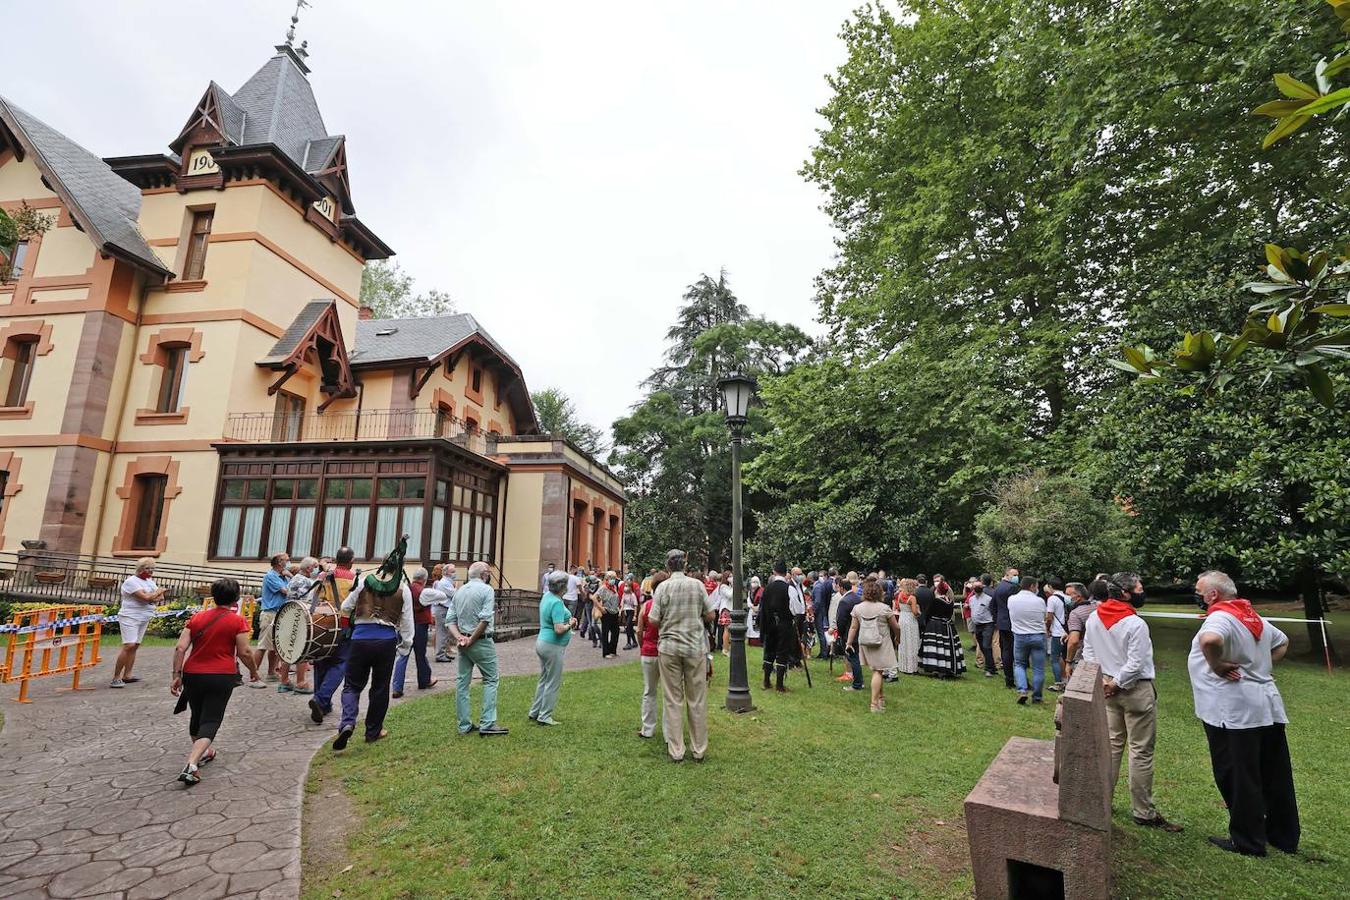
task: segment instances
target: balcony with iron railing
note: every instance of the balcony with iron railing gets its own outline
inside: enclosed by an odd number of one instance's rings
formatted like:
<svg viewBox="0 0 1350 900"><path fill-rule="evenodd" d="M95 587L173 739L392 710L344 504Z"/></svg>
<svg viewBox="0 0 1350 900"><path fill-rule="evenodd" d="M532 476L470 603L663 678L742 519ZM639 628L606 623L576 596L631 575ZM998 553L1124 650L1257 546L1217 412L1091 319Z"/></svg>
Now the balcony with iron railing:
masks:
<svg viewBox="0 0 1350 900"><path fill-rule="evenodd" d="M487 451L487 436L477 427L469 427L465 421L451 414L427 409L365 409L317 414L304 414L281 412L246 412L228 414L223 435L225 441L248 443L277 443L363 441L393 441L413 439L443 438L483 456Z"/></svg>

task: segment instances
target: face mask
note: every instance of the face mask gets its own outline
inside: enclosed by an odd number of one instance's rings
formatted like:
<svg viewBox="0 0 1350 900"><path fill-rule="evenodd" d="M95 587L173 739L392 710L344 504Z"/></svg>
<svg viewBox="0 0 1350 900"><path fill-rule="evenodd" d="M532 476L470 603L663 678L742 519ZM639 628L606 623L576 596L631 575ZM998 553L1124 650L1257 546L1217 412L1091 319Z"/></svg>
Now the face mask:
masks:
<svg viewBox="0 0 1350 900"><path fill-rule="evenodd" d="M1208 603L1203 595L1197 592L1193 594L1193 601L1201 610L1207 610L1209 604Z"/></svg>

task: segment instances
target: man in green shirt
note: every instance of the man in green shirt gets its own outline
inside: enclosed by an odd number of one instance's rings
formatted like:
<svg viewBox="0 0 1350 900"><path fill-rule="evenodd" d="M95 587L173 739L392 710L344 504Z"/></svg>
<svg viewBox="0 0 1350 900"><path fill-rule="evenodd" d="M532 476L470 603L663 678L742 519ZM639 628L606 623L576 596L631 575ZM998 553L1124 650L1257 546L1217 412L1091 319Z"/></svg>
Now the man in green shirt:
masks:
<svg viewBox="0 0 1350 900"><path fill-rule="evenodd" d="M495 594L487 583L490 578L490 566L480 560L470 565L467 584L455 592L453 612L446 620L452 636L460 649L457 660L456 704L459 734L467 734L475 730L485 737L509 734L507 729L498 725L496 703L499 675L494 639ZM477 726L471 722L470 688L473 669L476 665L483 681L483 703L481 716Z"/></svg>
<svg viewBox="0 0 1350 900"><path fill-rule="evenodd" d="M705 662L709 646L704 625L714 617L712 602L702 583L685 574L686 555L680 550L671 550L667 557L667 567L672 576L657 588L648 619L659 631L658 655L664 701L664 730L671 762L682 762L685 755L684 721L687 709L691 750L695 761L703 762L707 745L707 719Z"/></svg>

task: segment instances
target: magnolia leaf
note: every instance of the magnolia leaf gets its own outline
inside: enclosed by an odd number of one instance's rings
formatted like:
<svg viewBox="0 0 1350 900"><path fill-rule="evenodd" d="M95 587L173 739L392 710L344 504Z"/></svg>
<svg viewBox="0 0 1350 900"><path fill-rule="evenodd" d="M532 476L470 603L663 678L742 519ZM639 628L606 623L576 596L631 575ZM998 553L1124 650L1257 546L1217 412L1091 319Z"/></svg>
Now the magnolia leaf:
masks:
<svg viewBox="0 0 1350 900"><path fill-rule="evenodd" d="M1320 114L1350 101L1350 88L1341 88L1318 98L1318 99L1308 103L1299 110L1298 114L1308 116Z"/></svg>
<svg viewBox="0 0 1350 900"><path fill-rule="evenodd" d="M1315 78L1319 92L1325 95L1331 92L1330 81L1326 73L1328 66L1328 61L1324 58L1318 60L1318 62L1315 68Z"/></svg>
<svg viewBox="0 0 1350 900"><path fill-rule="evenodd" d="M1267 282L1253 282L1244 285L1244 290L1262 294L1268 294L1298 290L1300 286L1296 284L1282 284Z"/></svg>
<svg viewBox="0 0 1350 900"><path fill-rule="evenodd" d="M1152 371L1152 366L1144 354L1139 349L1127 345L1122 348L1122 354L1130 365L1137 371L1146 373Z"/></svg>
<svg viewBox="0 0 1350 900"><path fill-rule="evenodd" d="M1341 72L1350 66L1350 53L1339 57L1329 62L1325 70L1324 74L1329 78L1333 77Z"/></svg>
<svg viewBox="0 0 1350 900"><path fill-rule="evenodd" d="M1141 374L1139 369L1125 360L1113 358L1108 358L1106 361L1109 365L1133 375Z"/></svg>
<svg viewBox="0 0 1350 900"><path fill-rule="evenodd" d="M1310 117L1303 115L1291 115L1281 120L1279 124L1267 134L1263 140L1262 148L1267 149L1275 143L1293 133L1306 124Z"/></svg>
<svg viewBox="0 0 1350 900"><path fill-rule="evenodd" d="M1245 336L1241 336L1232 340L1232 341L1220 357L1221 364L1225 366L1230 365L1246 350L1250 343L1249 339Z"/></svg>
<svg viewBox="0 0 1350 900"><path fill-rule="evenodd" d="M1319 365L1309 365L1299 370L1305 381L1309 390L1322 406L1334 409L1335 403L1335 390L1333 382L1325 370Z"/></svg>
<svg viewBox="0 0 1350 900"><path fill-rule="evenodd" d="M1275 334L1279 334L1283 332L1284 326L1284 319L1281 313L1271 313L1266 322L1266 328L1271 332Z"/></svg>
<svg viewBox="0 0 1350 900"><path fill-rule="evenodd" d="M1266 243L1264 246L1264 251L1268 264L1273 267L1281 273L1287 276L1288 272L1287 266L1288 258L1286 257L1282 248L1272 243Z"/></svg>
<svg viewBox="0 0 1350 900"><path fill-rule="evenodd" d="M1284 96L1293 99L1301 99L1314 100L1319 97L1319 93L1311 86L1291 76L1287 73L1277 73L1274 77L1274 81L1277 87Z"/></svg>
<svg viewBox="0 0 1350 900"><path fill-rule="evenodd" d="M1334 317L1350 317L1350 303L1332 303L1317 306L1312 308L1311 312L1328 315Z"/></svg>
<svg viewBox="0 0 1350 900"><path fill-rule="evenodd" d="M1305 345L1311 348L1334 348L1339 349L1350 348L1350 329L1320 336L1310 341Z"/></svg>
<svg viewBox="0 0 1350 900"><path fill-rule="evenodd" d="M1310 102L1302 99L1294 100L1286 100L1269 101L1251 110L1251 114L1276 118L1283 118L1298 111Z"/></svg>

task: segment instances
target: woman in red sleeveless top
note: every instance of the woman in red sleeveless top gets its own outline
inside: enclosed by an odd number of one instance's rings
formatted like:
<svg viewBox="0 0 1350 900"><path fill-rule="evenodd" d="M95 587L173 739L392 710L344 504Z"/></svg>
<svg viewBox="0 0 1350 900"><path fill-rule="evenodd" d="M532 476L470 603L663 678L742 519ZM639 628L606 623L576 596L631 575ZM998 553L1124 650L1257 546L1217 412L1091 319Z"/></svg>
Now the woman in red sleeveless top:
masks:
<svg viewBox="0 0 1350 900"><path fill-rule="evenodd" d="M649 616L653 600L648 596L640 609L637 628L640 634L640 653L643 678L643 691L641 705L641 720L639 736L645 739L653 737L657 724L657 716L663 705L660 685L658 651L659 629L649 621ZM660 571L652 578L652 594L670 576L668 572Z"/></svg>
<svg viewBox="0 0 1350 900"><path fill-rule="evenodd" d="M193 741L185 766L177 779L190 787L200 782L198 768L216 758L212 745L238 677L236 659L248 668L252 682L259 682L259 673L249 643L252 625L232 609L239 599L239 585L233 578L221 578L212 584L211 591L216 607L195 614L183 630L174 651L173 678L170 687L171 694L180 697L174 713L190 708L189 734Z"/></svg>

